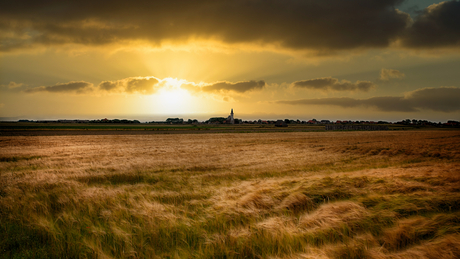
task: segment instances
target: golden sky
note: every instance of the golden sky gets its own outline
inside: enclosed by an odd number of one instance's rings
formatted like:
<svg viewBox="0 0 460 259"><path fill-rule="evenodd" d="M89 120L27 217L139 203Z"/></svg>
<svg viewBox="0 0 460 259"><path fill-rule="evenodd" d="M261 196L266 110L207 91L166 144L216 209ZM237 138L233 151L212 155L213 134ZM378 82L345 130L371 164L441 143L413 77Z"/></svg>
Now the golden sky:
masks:
<svg viewBox="0 0 460 259"><path fill-rule="evenodd" d="M127 118L148 121L165 119L172 116L203 120L213 116L226 116L232 107L239 119L280 119L381 120L424 119L436 121L460 120L460 1L435 2L426 0L259 0L99 1L90 0L50 1L17 0L0 2L0 120L18 119Z"/></svg>

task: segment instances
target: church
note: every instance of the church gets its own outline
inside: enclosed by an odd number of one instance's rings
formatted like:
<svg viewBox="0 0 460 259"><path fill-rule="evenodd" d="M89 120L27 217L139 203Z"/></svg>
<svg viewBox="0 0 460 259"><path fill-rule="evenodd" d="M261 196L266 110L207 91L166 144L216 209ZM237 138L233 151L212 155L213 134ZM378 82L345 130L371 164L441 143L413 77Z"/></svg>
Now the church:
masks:
<svg viewBox="0 0 460 259"><path fill-rule="evenodd" d="M233 109L231 109L231 112L226 121L228 122L226 123L234 124L234 116Z"/></svg>

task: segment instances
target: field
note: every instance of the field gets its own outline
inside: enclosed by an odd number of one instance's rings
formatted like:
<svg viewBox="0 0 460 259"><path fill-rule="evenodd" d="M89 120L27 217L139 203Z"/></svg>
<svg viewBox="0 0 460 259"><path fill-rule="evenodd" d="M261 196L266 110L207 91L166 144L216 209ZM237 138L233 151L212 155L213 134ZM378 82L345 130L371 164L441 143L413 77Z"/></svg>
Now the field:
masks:
<svg viewBox="0 0 460 259"><path fill-rule="evenodd" d="M0 136L0 258L290 258L460 258L460 130L408 130L373 132L275 132L255 133L106 135L18 136Z"/></svg>
<svg viewBox="0 0 460 259"><path fill-rule="evenodd" d="M107 123L47 123L25 122L18 123L16 122L0 122L0 136L41 136L45 135L50 136L75 135L141 135L164 134L191 134L224 133L252 133L275 132L316 132L325 130L325 124L312 125L310 124L291 124L287 127L276 127L272 124L236 124L232 125L226 124L154 124L147 123L137 124ZM394 124L383 124L391 130L435 130L435 126L408 125Z"/></svg>

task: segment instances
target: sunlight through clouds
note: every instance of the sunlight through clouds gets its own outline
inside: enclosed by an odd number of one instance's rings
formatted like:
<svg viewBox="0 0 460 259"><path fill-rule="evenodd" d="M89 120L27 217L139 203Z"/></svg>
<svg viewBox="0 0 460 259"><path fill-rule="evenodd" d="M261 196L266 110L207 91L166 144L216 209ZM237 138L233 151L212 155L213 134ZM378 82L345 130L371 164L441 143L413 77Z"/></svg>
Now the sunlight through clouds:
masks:
<svg viewBox="0 0 460 259"><path fill-rule="evenodd" d="M183 112L188 110L193 104L193 98L190 93L186 90L181 88L182 84L186 83L186 80L181 80L173 78L164 78L161 83L163 86L156 94L151 97L153 107L164 113L174 114Z"/></svg>
<svg viewBox="0 0 460 259"><path fill-rule="evenodd" d="M203 117L233 108L246 114L270 114L270 118L294 116L304 118L324 116L362 119L372 117L399 120L407 117L440 121L460 118L459 109L442 87L460 88L458 72L460 65L460 0L435 1L425 0L381 0L377 1L355 0L304 0L244 0L222 1L196 0L163 0L130 2L115 0L109 2L88 0L44 1L18 0L0 2L0 100L8 109L3 108L0 117L46 117L50 114L60 113L62 117L106 116L113 114L135 115L149 113L159 117L169 114L204 113ZM405 93L428 93L428 89L442 89L431 92L439 94L401 100ZM343 106L357 107L352 109L337 109ZM367 106L379 108L371 112Z"/></svg>

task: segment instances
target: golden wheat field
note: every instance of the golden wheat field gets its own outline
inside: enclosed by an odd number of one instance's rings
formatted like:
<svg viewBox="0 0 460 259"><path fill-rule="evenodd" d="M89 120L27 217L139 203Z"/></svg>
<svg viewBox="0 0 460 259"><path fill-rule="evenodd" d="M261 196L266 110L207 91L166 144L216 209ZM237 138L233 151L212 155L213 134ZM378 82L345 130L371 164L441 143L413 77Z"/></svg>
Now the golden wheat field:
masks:
<svg viewBox="0 0 460 259"><path fill-rule="evenodd" d="M460 131L446 131L322 132L266 133L232 134L54 136L0 137L0 258L318 258L460 258Z"/></svg>

